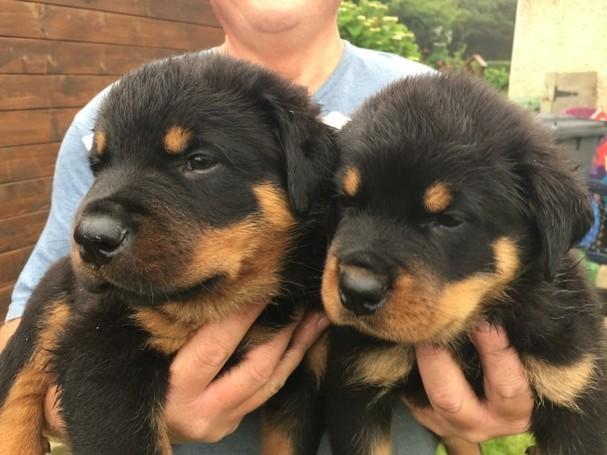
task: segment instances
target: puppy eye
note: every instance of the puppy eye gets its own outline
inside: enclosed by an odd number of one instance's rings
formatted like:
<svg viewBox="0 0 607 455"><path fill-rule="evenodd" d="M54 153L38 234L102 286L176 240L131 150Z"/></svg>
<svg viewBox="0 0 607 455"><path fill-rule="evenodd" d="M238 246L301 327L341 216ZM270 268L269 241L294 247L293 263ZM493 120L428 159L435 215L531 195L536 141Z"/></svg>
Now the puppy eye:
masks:
<svg viewBox="0 0 607 455"><path fill-rule="evenodd" d="M450 214L446 213L442 213L437 215L435 219L436 224L441 227L450 228L455 228L459 226L463 223L463 219L455 215Z"/></svg>
<svg viewBox="0 0 607 455"><path fill-rule="evenodd" d="M185 164L185 169L188 171L202 173L208 172L214 168L218 165L218 160L214 157L210 155L203 153L196 153L189 156Z"/></svg>

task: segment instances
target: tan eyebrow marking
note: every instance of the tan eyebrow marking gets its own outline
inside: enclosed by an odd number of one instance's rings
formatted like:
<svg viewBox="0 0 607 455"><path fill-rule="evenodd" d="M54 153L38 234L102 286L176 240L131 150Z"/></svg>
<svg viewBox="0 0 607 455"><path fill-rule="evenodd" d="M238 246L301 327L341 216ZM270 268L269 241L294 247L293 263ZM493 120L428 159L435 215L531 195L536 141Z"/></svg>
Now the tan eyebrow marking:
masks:
<svg viewBox="0 0 607 455"><path fill-rule="evenodd" d="M451 203L453 199L453 195L445 184L441 182L437 182L426 189L424 196L424 205L427 210L432 213L439 213L446 209Z"/></svg>
<svg viewBox="0 0 607 455"><path fill-rule="evenodd" d="M188 147L192 134L189 130L181 126L171 126L167 131L164 136L163 140L166 151L170 154L177 154L181 153Z"/></svg>
<svg viewBox="0 0 607 455"><path fill-rule="evenodd" d="M107 143L106 139L106 135L104 131L96 131L94 134L94 141L96 153L100 156L101 156L105 153L106 143Z"/></svg>
<svg viewBox="0 0 607 455"><path fill-rule="evenodd" d="M343 190L347 195L351 197L355 196L358 191L360 187L361 180L359 171L355 168L351 167L346 170L342 179L342 186Z"/></svg>

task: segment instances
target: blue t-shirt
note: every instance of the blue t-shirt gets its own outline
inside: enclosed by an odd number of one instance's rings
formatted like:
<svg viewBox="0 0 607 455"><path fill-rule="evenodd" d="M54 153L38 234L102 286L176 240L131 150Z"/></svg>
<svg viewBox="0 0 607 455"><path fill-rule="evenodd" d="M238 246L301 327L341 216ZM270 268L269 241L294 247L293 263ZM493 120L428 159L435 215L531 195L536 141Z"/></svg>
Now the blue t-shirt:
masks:
<svg viewBox="0 0 607 455"><path fill-rule="evenodd" d="M107 91L108 87L87 104L75 117L64 138L59 151L55 170L50 213L45 227L15 286L6 320L20 317L32 291L52 263L69 253L72 224L77 207L92 184L93 177L88 164L88 152L92 139L92 130L99 107ZM314 98L320 105L327 122L338 127L365 99L396 79L430 71L427 66L387 53L358 48L344 40L344 51L337 66L329 78L314 94ZM235 433L214 444L186 444L174 447L175 455L226 455L253 454L259 452L259 413L253 413L244 419ZM433 455L437 444L435 436L416 423L401 403L398 403L393 421L394 453L415 453L419 455ZM325 437L319 450L319 455L325 455L331 453Z"/></svg>

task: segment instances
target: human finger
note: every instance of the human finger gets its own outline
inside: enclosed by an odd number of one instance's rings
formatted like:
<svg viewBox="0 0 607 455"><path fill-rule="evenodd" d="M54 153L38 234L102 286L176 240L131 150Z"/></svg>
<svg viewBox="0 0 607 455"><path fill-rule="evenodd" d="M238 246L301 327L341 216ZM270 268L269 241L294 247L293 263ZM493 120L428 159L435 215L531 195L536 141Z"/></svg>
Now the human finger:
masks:
<svg viewBox="0 0 607 455"><path fill-rule="evenodd" d="M209 385L202 399L201 406L208 409L222 409L226 412L232 412L251 397L269 382L276 367L287 348L299 321L299 319L274 334L264 343L257 346L247 353L243 360Z"/></svg>
<svg viewBox="0 0 607 455"><path fill-rule="evenodd" d="M240 407L239 413L248 414L259 407L280 390L288 378L302 361L306 353L314 344L329 325L329 321L323 313L313 313L308 315L298 326L293 335L290 345L277 366L268 382L252 397Z"/></svg>
<svg viewBox="0 0 607 455"><path fill-rule="evenodd" d="M484 414L483 406L466 379L460 366L447 350L426 345L416 347L417 363L426 393L434 411L446 418L455 425L463 427L472 427L476 425L478 417Z"/></svg>
<svg viewBox="0 0 607 455"><path fill-rule="evenodd" d="M186 392L182 398L187 400L205 390L209 383L216 377L259 315L264 310L264 305L250 305L239 312L228 318L206 324L197 331L191 338L177 353L171 365L170 386L169 395L172 390Z"/></svg>
<svg viewBox="0 0 607 455"><path fill-rule="evenodd" d="M471 338L479 354L484 376L484 385L486 401L492 413L507 420L514 422L518 418L528 421L533 407L533 398L524 367L516 351L511 348L509 340L504 329L500 327L493 327L486 323L482 323L472 334Z"/></svg>

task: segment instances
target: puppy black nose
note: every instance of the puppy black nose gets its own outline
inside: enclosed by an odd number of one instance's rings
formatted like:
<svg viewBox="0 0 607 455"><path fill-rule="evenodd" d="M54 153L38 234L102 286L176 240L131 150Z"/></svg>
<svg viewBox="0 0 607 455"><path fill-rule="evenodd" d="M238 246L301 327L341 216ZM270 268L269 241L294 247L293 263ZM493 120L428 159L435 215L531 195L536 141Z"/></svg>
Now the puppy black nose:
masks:
<svg viewBox="0 0 607 455"><path fill-rule="evenodd" d="M379 310L385 302L386 293L388 293L390 284L388 276L377 273L367 268L358 266L342 266L340 269L340 278L339 291L342 304L357 315L368 315L373 314Z"/></svg>
<svg viewBox="0 0 607 455"><path fill-rule="evenodd" d="M128 235L128 230L124 223L114 217L107 214L90 214L82 216L74 232L74 238L79 247L79 252L81 257L84 261L94 265L102 265L110 261L111 259L121 247L125 245Z"/></svg>

